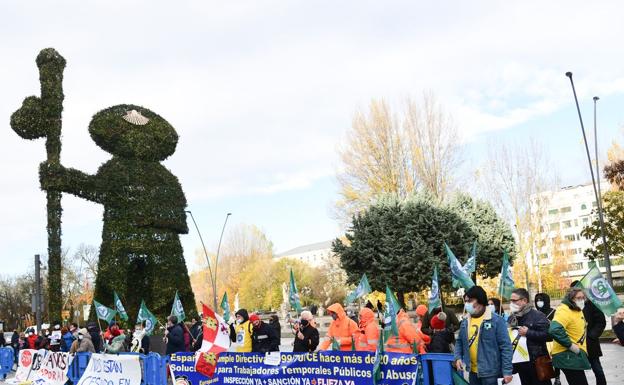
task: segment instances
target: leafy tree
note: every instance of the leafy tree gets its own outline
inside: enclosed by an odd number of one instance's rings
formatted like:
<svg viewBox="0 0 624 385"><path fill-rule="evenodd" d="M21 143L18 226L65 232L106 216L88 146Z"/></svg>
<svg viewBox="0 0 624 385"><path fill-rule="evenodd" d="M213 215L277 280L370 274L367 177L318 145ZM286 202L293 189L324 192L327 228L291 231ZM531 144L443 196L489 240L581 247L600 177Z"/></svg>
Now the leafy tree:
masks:
<svg viewBox="0 0 624 385"><path fill-rule="evenodd" d="M610 255L624 255L624 234L622 230L624 227L624 191L609 191L603 195L603 212L606 238ZM604 248L602 240L599 221L596 215L596 219L589 225L582 230L581 235L587 238L591 241L593 248L585 250L584 255L591 259L595 259L599 260L604 258Z"/></svg>

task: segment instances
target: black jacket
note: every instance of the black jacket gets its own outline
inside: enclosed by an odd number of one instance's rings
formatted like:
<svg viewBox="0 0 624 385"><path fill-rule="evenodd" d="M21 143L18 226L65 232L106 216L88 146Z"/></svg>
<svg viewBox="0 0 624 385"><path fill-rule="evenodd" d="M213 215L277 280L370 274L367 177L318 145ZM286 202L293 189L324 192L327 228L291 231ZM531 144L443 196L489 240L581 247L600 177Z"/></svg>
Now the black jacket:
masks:
<svg viewBox="0 0 624 385"><path fill-rule="evenodd" d="M583 313L587 326L587 342L586 340L588 358L592 359L602 356L602 353L599 339L606 326L606 319L604 313L599 309L589 300L587 300L583 309Z"/></svg>
<svg viewBox="0 0 624 385"><path fill-rule="evenodd" d="M544 293L537 293L534 298L534 300L535 308L544 314L545 314L548 319L548 320L552 321L554 317L555 309L551 308L550 303L550 297L548 294ZM537 302L540 300L544 302L544 306L541 308L537 308Z"/></svg>
<svg viewBox="0 0 624 385"><path fill-rule="evenodd" d="M314 327L309 325L304 328L300 329L304 337L302 340L295 336L293 352L314 352L319 344L319 331Z"/></svg>
<svg viewBox="0 0 624 385"><path fill-rule="evenodd" d="M264 353L274 351L279 351L279 341L275 332L275 328L265 322L261 322L259 327L257 328L254 327L252 335L252 352L257 352Z"/></svg>
<svg viewBox="0 0 624 385"><path fill-rule="evenodd" d="M12 335L11 340L11 345L15 351L19 350L19 334L16 332L15 331Z"/></svg>
<svg viewBox="0 0 624 385"><path fill-rule="evenodd" d="M613 325L613 330L621 345L624 346L624 321L621 321L614 326Z"/></svg>
<svg viewBox="0 0 624 385"><path fill-rule="evenodd" d="M271 320L269 323L270 326L274 328L275 332L278 342L277 341L278 346L281 345L281 326L279 322L280 321L275 321Z"/></svg>
<svg viewBox="0 0 624 385"><path fill-rule="evenodd" d="M431 341L428 348L428 353L452 353L450 348L450 344L454 342L455 338L453 333L446 329L442 330L433 331L431 337Z"/></svg>
<svg viewBox="0 0 624 385"><path fill-rule="evenodd" d="M528 313L521 317L513 315L509 318L509 322L513 327L516 320L517 322L517 326L526 326L528 329L526 336L529 355L531 361L534 361L538 357L548 355L546 343L550 338L548 332L550 324L545 314L532 308Z"/></svg>
<svg viewBox="0 0 624 385"><path fill-rule="evenodd" d="M458 330L460 324L458 319L456 315L452 309L448 309L443 312L446 314L446 328L452 333ZM421 329L424 333L431 336L433 334L433 330L430 325L430 321L436 314L440 313L440 308L434 309L431 313L427 312L424 316L421 321L422 322Z"/></svg>
<svg viewBox="0 0 624 385"><path fill-rule="evenodd" d="M185 351L185 344L182 326L179 324L175 324L167 329L168 331L167 337L166 354L167 355Z"/></svg>
<svg viewBox="0 0 624 385"><path fill-rule="evenodd" d="M191 336L192 340L198 340L203 331L202 326L203 328L202 321L198 321L192 325L189 331Z"/></svg>
<svg viewBox="0 0 624 385"><path fill-rule="evenodd" d="M103 351L103 343L102 339L100 335L100 330L98 325L94 322L90 322L87 326L87 329L90 336L96 353L99 353Z"/></svg>

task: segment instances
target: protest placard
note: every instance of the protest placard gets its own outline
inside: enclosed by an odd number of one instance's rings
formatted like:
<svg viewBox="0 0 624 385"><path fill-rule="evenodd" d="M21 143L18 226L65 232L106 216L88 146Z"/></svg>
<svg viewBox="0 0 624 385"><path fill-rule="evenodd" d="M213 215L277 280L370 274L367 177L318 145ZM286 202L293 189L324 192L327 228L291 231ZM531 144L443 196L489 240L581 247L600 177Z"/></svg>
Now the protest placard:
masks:
<svg viewBox="0 0 624 385"><path fill-rule="evenodd" d="M40 367L35 374L33 383L43 385L43 384L50 385L63 385L68 381L67 372L73 358L69 353L59 352L48 353L41 363Z"/></svg>
<svg viewBox="0 0 624 385"><path fill-rule="evenodd" d="M141 367L138 355L92 354L91 358L84 373L80 379L77 385L89 385L93 384L104 385L141 385Z"/></svg>

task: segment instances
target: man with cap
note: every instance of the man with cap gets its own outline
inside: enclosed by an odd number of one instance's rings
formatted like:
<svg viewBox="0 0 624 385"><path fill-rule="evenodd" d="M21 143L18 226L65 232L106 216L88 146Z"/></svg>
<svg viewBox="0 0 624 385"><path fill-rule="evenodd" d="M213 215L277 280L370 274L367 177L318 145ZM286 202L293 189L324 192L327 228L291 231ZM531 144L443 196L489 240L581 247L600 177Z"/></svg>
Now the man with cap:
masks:
<svg viewBox="0 0 624 385"><path fill-rule="evenodd" d="M459 336L456 342L454 356L454 365L457 370L463 370L464 366L469 373L469 385L497 385L497 379L503 377L503 382L508 383L512 381L512 348L506 323L503 318L493 313L487 308L488 300L485 290L479 286L474 286L466 291L464 298L467 317L460 324Z"/></svg>
<svg viewBox="0 0 624 385"><path fill-rule="evenodd" d="M262 321L258 315L254 313L249 318L253 328L252 339L252 352L263 353L277 351L279 351L279 338L278 338L274 327Z"/></svg>
<svg viewBox="0 0 624 385"><path fill-rule="evenodd" d="M235 314L236 320L236 324L230 324L230 338L234 345L237 352L247 353L252 352L252 341L253 327L250 322L248 313L246 309L239 309Z"/></svg>
<svg viewBox="0 0 624 385"><path fill-rule="evenodd" d="M430 326L432 331L430 344L428 346L428 352L433 353L451 353L451 344L455 341L454 334L446 328L446 315L443 311L431 317Z"/></svg>

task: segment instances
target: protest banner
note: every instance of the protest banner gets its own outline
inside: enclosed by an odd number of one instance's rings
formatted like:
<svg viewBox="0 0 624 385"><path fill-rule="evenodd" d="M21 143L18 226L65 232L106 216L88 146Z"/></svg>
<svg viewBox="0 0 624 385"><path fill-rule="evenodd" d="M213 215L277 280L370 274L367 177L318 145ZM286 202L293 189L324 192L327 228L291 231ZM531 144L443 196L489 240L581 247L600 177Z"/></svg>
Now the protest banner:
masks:
<svg viewBox="0 0 624 385"><path fill-rule="evenodd" d="M509 329L509 333L510 339L512 343L513 354L512 363L520 363L529 361L529 355L527 345L527 341L525 336L518 336L518 329Z"/></svg>
<svg viewBox="0 0 624 385"><path fill-rule="evenodd" d="M89 385L93 384L104 385L141 385L141 369L139 355L92 354L91 358L84 373L80 379L77 385Z"/></svg>
<svg viewBox="0 0 624 385"><path fill-rule="evenodd" d="M173 354L170 357L170 368L174 385L206 385L210 383L214 383L216 381L210 381L210 378L196 371L195 366L195 353L191 352L182 352Z"/></svg>
<svg viewBox="0 0 624 385"><path fill-rule="evenodd" d="M33 384L63 385L68 381L67 372L73 358L69 353L59 352L48 353L41 363L40 367L35 374Z"/></svg>
<svg viewBox="0 0 624 385"><path fill-rule="evenodd" d="M190 383L194 385L221 384L245 384L249 385L266 384L311 385L369 385L373 383L373 370L375 358L375 354L370 352L331 352L300 353L281 353L281 363L277 366L265 365L265 355L257 353L221 353L219 357L214 378L215 382L207 381L201 384ZM378 385L399 385L415 383L418 368L416 355L393 353L385 353L381 359L382 366L381 379Z"/></svg>
<svg viewBox="0 0 624 385"><path fill-rule="evenodd" d="M12 380L13 384L35 379L37 371L39 370L43 361L48 353L48 351L44 350L23 349L19 351L18 361L18 365L15 377Z"/></svg>

